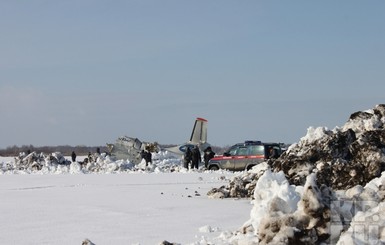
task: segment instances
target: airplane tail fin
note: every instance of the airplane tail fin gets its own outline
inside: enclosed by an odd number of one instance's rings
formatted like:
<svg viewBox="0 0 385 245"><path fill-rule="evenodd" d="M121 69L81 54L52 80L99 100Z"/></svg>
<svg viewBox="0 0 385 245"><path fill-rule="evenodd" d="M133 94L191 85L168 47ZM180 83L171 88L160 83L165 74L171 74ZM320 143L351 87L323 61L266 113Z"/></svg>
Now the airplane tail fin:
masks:
<svg viewBox="0 0 385 245"><path fill-rule="evenodd" d="M207 120L202 118L196 118L195 122L190 139L190 142L194 144L199 144L208 142L207 141Z"/></svg>

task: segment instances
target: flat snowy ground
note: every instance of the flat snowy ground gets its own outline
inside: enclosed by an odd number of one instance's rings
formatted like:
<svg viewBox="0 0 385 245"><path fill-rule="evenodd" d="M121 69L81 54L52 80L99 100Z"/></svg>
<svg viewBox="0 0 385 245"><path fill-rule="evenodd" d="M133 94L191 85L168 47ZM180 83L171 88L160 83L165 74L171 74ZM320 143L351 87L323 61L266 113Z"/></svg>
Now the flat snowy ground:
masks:
<svg viewBox="0 0 385 245"><path fill-rule="evenodd" d="M130 173L108 174L5 174L0 176L0 244L80 244L86 237L97 245L106 244L158 244L165 240L185 244L189 244L209 238L219 236L221 232L234 231L241 227L250 217L250 213L252 206L250 200L218 199L209 199L206 194L212 187L219 187L225 184L223 176L229 178L234 174L228 173L206 173L189 172L185 173Z"/></svg>

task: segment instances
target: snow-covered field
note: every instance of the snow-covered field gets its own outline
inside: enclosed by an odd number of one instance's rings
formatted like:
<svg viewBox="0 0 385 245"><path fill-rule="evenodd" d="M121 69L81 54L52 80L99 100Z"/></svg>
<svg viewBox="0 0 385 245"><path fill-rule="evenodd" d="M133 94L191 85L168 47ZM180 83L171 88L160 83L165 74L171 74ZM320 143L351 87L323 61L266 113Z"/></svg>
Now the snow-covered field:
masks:
<svg viewBox="0 0 385 245"><path fill-rule="evenodd" d="M0 244L80 244L86 237L96 244L158 244L165 240L186 244L219 235L220 232L237 230L250 216L251 203L247 200L228 200L209 199L206 194L209 189L224 184L223 176L229 177L233 174L207 173L190 172L192 173L149 173L93 174L7 174L0 176L0 194L1 198L0 207Z"/></svg>

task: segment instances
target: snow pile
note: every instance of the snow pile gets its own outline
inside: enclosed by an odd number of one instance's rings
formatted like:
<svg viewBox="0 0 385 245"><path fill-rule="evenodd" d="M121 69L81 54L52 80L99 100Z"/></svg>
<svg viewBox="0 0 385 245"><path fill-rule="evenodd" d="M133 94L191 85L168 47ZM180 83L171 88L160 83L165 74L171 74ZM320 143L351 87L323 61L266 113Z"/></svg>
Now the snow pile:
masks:
<svg viewBox="0 0 385 245"><path fill-rule="evenodd" d="M290 184L304 186L307 176L315 172L317 176L317 182L319 185L324 184L336 190L341 189L345 190L358 185L364 185L374 178L379 177L385 169L385 105L377 105L374 109L363 112L357 112L352 114L346 124L341 128L337 128L330 130L324 127L310 127L306 135L301 139L299 143L291 145L278 159L267 161L273 172L278 172L283 171ZM214 189L207 194L213 197L219 196L224 197L252 197L253 195L256 182L266 169L266 162L239 176L233 179L229 185Z"/></svg>
<svg viewBox="0 0 385 245"><path fill-rule="evenodd" d="M334 214L330 228L333 234L338 229L339 226L343 225L342 229L345 231L339 239L337 244L385 244L385 173L384 171L380 177L374 179L364 187L359 185L339 194L338 200L332 203L332 210ZM335 215L339 210L339 216Z"/></svg>
<svg viewBox="0 0 385 245"><path fill-rule="evenodd" d="M330 236L328 228L330 224L330 210L329 206L331 197L331 193L328 187L318 188L315 179L315 174L308 176L305 187L290 185L283 172L274 173L267 169L257 182L254 194L253 207L250 218L238 232L229 237L221 236L227 240L231 240L235 244L313 244L323 242L327 242Z"/></svg>
<svg viewBox="0 0 385 245"><path fill-rule="evenodd" d="M230 234L224 232L214 240L215 244L338 244L385 244L385 171L380 178L375 178L364 187L358 185L347 190L334 191L329 187L325 185L318 186L315 173L309 175L304 186L290 185L283 172L276 173L266 170L262 176L258 179L253 197L253 207L250 214L250 219L237 231Z"/></svg>
<svg viewBox="0 0 385 245"><path fill-rule="evenodd" d="M261 188L268 188L273 190L267 191L267 195L260 195L260 192L266 192L265 190L259 190L255 192L255 204L252 211L251 222L252 226L257 228L257 234L260 244L266 244L270 243L281 244L312 244L326 241L329 237L328 222L330 220L329 197L327 189L319 189L315 182L315 174L308 176L304 189L289 185L282 172L274 174L274 178L269 177L270 173L266 172L264 176L267 179L262 179L258 182L257 189L262 182ZM276 181L270 184L272 179Z"/></svg>
<svg viewBox="0 0 385 245"><path fill-rule="evenodd" d="M385 243L385 174L384 170L385 158L385 105L378 105L372 110L354 113L343 127L332 130L323 127L315 128L309 128L306 136L302 138L299 143L291 146L281 157L274 161L269 160L266 164L271 168L263 166L244 173L231 180L229 186L211 190L208 194L213 197L218 196L221 192L223 197L240 197L244 196L253 198L254 206L250 214L250 218L239 231L232 234L221 234L222 243L229 241L235 244L372 244Z"/></svg>
<svg viewBox="0 0 385 245"><path fill-rule="evenodd" d="M250 170L246 172L242 172L238 175L234 176L230 181L229 186L222 186L218 188L214 188L207 193L208 196L212 198L243 198L252 197L254 194L255 187L259 178L262 176L265 171L269 169L268 163L264 162L254 167Z"/></svg>
<svg viewBox="0 0 385 245"><path fill-rule="evenodd" d="M283 171L291 184L300 185L304 185L307 176L313 172L317 174L317 180L319 184L324 184L335 189L346 189L358 185L364 185L374 178L379 177L385 169L385 105L377 105L374 109L363 112L357 112L352 114L346 124L341 128L336 128L332 131L325 128L309 128L306 136L302 138L299 143L291 146L280 158L273 162L270 162L273 170L277 172Z"/></svg>

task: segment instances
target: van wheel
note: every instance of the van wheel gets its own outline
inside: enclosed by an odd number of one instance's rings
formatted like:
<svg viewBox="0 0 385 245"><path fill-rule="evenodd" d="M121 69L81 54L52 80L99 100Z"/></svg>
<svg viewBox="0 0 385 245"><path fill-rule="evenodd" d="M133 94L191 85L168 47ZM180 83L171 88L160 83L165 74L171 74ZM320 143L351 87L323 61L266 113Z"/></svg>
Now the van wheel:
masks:
<svg viewBox="0 0 385 245"><path fill-rule="evenodd" d="M214 171L219 170L218 166L214 165L213 165L209 167L209 170L213 170Z"/></svg>
<svg viewBox="0 0 385 245"><path fill-rule="evenodd" d="M251 170L254 166L257 166L255 165L251 165L247 166L247 170L246 168L247 171Z"/></svg>

